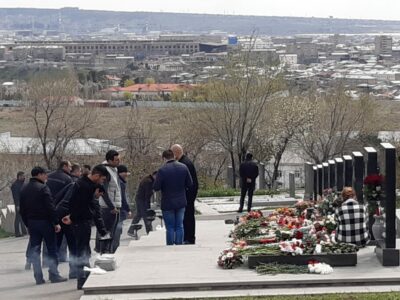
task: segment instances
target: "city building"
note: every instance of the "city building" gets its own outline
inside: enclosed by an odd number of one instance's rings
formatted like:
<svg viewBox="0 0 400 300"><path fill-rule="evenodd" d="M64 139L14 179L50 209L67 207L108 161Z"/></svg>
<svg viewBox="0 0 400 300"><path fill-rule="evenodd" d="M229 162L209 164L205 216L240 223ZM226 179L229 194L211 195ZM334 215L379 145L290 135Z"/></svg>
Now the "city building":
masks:
<svg viewBox="0 0 400 300"><path fill-rule="evenodd" d="M376 36L375 39L375 54L378 55L392 55L393 39L391 36L382 35L380 36Z"/></svg>

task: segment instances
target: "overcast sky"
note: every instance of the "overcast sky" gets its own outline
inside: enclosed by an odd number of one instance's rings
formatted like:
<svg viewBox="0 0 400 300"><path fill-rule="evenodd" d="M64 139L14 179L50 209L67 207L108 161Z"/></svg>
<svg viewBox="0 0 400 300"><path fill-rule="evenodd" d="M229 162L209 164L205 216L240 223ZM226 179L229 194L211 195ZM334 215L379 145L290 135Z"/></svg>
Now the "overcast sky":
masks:
<svg viewBox="0 0 400 300"><path fill-rule="evenodd" d="M259 15L276 16L328 17L345 18L381 19L400 20L400 0L0 0L0 7L24 7L47 8L59 8L69 6L79 7L83 9L113 10L120 11L132 11L179 12L202 13Z"/></svg>

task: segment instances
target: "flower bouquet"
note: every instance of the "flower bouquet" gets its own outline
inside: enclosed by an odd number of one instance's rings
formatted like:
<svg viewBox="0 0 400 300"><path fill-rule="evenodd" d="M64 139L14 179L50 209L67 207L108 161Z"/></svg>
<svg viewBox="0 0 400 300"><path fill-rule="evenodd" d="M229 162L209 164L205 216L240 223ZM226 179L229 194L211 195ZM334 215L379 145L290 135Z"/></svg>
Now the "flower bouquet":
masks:
<svg viewBox="0 0 400 300"><path fill-rule="evenodd" d="M219 257L217 262L220 267L224 269L231 269L235 268L239 266L243 263L243 259L236 248L230 248L232 249L227 249L222 252Z"/></svg>

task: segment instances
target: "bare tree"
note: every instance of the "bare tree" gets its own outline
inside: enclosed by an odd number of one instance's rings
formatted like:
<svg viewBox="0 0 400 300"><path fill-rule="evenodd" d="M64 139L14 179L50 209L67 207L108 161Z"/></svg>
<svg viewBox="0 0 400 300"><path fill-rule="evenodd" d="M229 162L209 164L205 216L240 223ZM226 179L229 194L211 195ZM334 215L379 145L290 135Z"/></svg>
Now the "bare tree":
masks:
<svg viewBox="0 0 400 300"><path fill-rule="evenodd" d="M44 161L48 168L54 168L61 159L65 156L67 147L71 140L85 136L85 131L94 124L96 113L95 109L80 108L77 102L78 88L78 82L76 77L71 73L53 73L35 76L29 83L26 91L25 98L28 104L27 109L27 114L32 123L39 141Z"/></svg>

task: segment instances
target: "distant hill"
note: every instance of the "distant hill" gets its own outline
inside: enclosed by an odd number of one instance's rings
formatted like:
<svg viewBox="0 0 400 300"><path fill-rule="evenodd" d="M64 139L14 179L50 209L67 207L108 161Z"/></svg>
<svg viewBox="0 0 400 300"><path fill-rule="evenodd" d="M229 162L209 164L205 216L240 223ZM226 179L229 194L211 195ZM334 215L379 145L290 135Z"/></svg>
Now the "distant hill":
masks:
<svg viewBox="0 0 400 300"><path fill-rule="evenodd" d="M218 30L235 34L249 34L256 30L258 34L279 35L288 35L314 33L362 33L385 32L400 32L400 21L362 20L326 18L274 17L227 15L193 14L181 13L137 12L125 12L82 10L75 8L51 9L9 8L0 8L0 30L8 29L13 30L55 30L73 34L78 33L89 33L96 32L102 29L119 27L126 30L140 33L144 30L158 30L181 33L195 33L208 32L212 30Z"/></svg>

